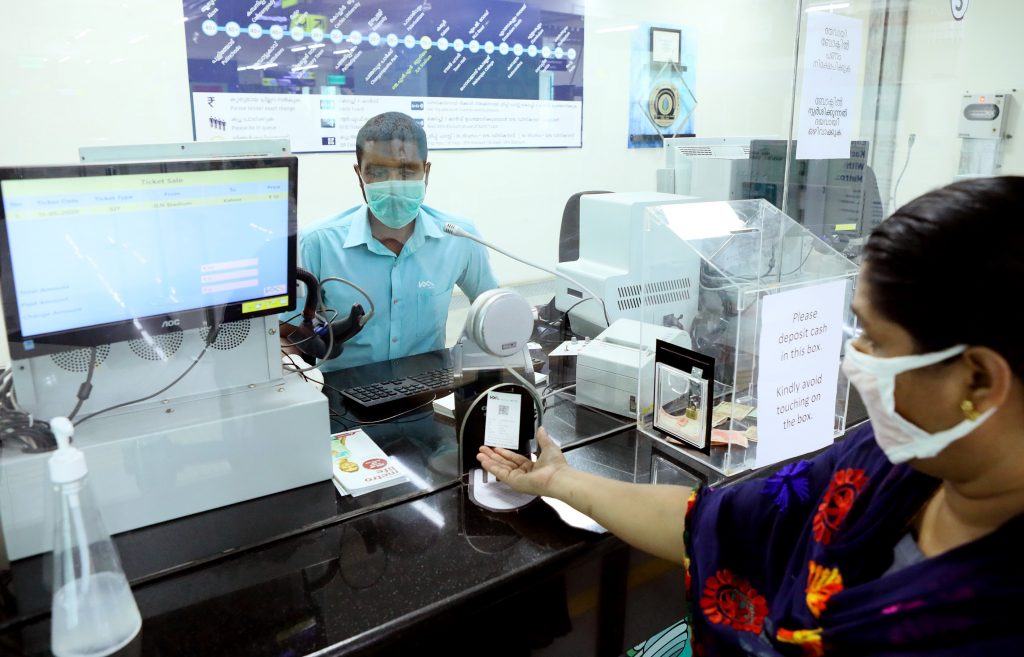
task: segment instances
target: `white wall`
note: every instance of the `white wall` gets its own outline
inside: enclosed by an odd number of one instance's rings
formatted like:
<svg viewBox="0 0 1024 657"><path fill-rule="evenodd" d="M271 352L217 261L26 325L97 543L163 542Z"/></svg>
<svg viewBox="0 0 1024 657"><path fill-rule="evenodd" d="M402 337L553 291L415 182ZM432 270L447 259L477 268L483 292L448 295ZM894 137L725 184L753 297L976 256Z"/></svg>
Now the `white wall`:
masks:
<svg viewBox="0 0 1024 657"><path fill-rule="evenodd" d="M694 0L642 0L625 3L608 0L586 2L586 58L584 74L584 145L582 149L434 151L428 203L473 218L488 238L548 264L556 262L558 226L566 197L583 189L652 190L661 155L656 149L628 151L626 141L632 31L628 28L644 21L694 25L699 33L696 124L699 134L784 134L787 123L794 11L777 11L778 2L733 0L711 4ZM47 25L45 39L32 30L16 30L1 46L7 67L0 108L0 164L33 164L75 161L78 146L185 141L192 139L181 4L180 0L152 0L71 2L66 0L36 5L20 3L0 9L4 25ZM299 219L304 224L361 201L351 168L354 154L320 154L301 157ZM511 283L538 278L538 273L498 255L493 260L501 281Z"/></svg>
<svg viewBox="0 0 1024 657"><path fill-rule="evenodd" d="M958 170L961 141L957 136L961 94L966 93L1005 92L1015 88L1014 105L1008 114L1008 133L1015 137L1004 142L1003 174L1024 174L1024 146L1019 143L1024 137L1024 42L1021 31L1024 26L1024 3L1019 0L988 0L984 2L972 2L964 19L958 23L952 18L948 2L911 2L904 68L895 167L897 174L905 163L909 133L917 134L909 165L896 197L897 206L932 188L949 183Z"/></svg>
<svg viewBox="0 0 1024 657"><path fill-rule="evenodd" d="M628 191L651 189L663 156L658 149L626 149L631 45L636 25L646 22L689 25L698 29L696 129L700 135L785 134L788 125L795 10L775 0L722 0L714 4L695 0L588 0L586 7L583 145L581 149L434 151L428 203L473 219L487 238L550 266L556 262L558 230L564 201L574 192L589 189ZM181 0L59 0L45 3L1 3L0 24L11 26L45 26L45 30L13 29L0 46L5 68L4 85L0 86L0 164L75 163L79 146L189 141L192 137ZM299 218L302 225L361 201L351 168L355 154L301 155ZM495 253L493 260L500 281L508 284L544 278L542 274ZM2 344L0 360L8 360Z"/></svg>

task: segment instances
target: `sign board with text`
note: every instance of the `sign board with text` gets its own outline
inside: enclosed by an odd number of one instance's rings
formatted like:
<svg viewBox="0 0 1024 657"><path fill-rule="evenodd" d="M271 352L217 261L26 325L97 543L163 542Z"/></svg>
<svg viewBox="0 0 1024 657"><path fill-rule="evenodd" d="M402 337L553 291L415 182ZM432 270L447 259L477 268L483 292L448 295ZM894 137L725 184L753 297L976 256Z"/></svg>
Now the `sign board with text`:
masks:
<svg viewBox="0 0 1024 657"><path fill-rule="evenodd" d="M823 12L813 12L807 15L802 85L800 100L796 159L826 159L849 158L853 131L854 108L856 103L861 54L862 21Z"/></svg>
<svg viewBox="0 0 1024 657"><path fill-rule="evenodd" d="M833 443L844 312L848 281L841 280L768 295L762 298L762 322L759 341L758 394L758 445L755 467L761 467L822 448Z"/></svg>
<svg viewBox="0 0 1024 657"><path fill-rule="evenodd" d="M583 6L552 0L521 2L495 0L443 3L409 0L310 0L291 4L274 0L184 0L186 46L195 138L201 141L289 137L294 152L352 151L359 126L372 116L387 111L402 111L425 127L430 148L578 147L582 146Z"/></svg>

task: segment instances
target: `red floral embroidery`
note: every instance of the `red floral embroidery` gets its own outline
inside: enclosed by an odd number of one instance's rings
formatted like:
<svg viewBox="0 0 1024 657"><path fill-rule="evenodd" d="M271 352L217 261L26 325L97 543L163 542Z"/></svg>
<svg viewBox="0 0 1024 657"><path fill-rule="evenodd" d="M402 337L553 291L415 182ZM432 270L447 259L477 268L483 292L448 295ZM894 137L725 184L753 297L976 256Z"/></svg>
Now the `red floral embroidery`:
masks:
<svg viewBox="0 0 1024 657"><path fill-rule="evenodd" d="M850 468L836 472L832 479L815 516L813 522L814 538L820 543L828 545L837 531L839 526L846 517L858 495L868 482L868 478L861 469L855 469Z"/></svg>
<svg viewBox="0 0 1024 657"><path fill-rule="evenodd" d="M688 517L696 501L698 496L699 488L695 488L691 492L688 498L687 502L686 511L684 515Z"/></svg>
<svg viewBox="0 0 1024 657"><path fill-rule="evenodd" d="M779 629L776 637L778 641L786 643L795 644L801 646L805 657L823 657L824 651L821 634L823 633L821 628L810 630L793 630Z"/></svg>
<svg viewBox="0 0 1024 657"><path fill-rule="evenodd" d="M831 596L843 590L843 583L841 574L837 568L825 568L810 560L808 570L808 581L806 589L806 597L808 608L817 619L824 610Z"/></svg>
<svg viewBox="0 0 1024 657"><path fill-rule="evenodd" d="M684 543L689 543L690 523L690 517L698 496L699 487L695 487L691 492L687 501L686 508L684 515ZM692 598L692 586L690 570L690 566L691 562L688 555L684 553L684 557L685 586L687 598Z"/></svg>
<svg viewBox="0 0 1024 657"><path fill-rule="evenodd" d="M758 634L762 631L763 622L768 613L767 601L747 581L734 575L729 570L720 570L706 581L700 604L705 617L712 623L728 625L739 631L746 631Z"/></svg>

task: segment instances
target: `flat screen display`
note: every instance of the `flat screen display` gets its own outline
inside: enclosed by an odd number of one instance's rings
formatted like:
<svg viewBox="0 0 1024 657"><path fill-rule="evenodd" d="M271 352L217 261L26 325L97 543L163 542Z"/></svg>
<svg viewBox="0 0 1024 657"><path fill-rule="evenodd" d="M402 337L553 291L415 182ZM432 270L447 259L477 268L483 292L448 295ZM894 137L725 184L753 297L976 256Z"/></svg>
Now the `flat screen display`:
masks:
<svg viewBox="0 0 1024 657"><path fill-rule="evenodd" d="M2 286L6 323L12 357L28 357L44 353L142 337L213 323L257 317L294 310L297 161L292 157L51 167L0 168Z"/></svg>

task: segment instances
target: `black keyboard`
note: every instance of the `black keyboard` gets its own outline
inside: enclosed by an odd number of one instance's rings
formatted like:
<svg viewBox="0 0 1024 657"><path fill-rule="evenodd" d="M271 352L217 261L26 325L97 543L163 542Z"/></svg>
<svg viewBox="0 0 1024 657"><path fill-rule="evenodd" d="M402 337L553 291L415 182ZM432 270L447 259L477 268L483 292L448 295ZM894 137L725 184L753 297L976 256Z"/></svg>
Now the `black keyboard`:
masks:
<svg viewBox="0 0 1024 657"><path fill-rule="evenodd" d="M345 406L364 420L381 419L407 411L426 404L432 400L446 396L454 389L452 368L445 368L417 374L400 379L379 382L342 391Z"/></svg>

